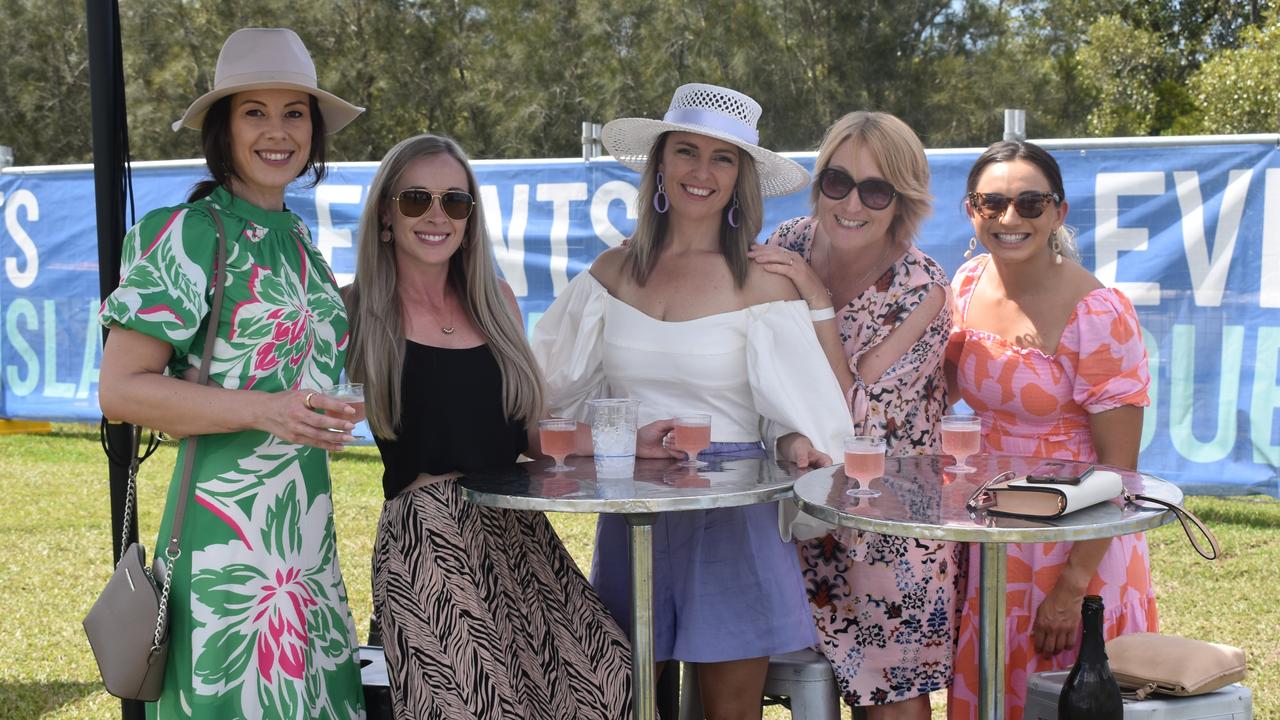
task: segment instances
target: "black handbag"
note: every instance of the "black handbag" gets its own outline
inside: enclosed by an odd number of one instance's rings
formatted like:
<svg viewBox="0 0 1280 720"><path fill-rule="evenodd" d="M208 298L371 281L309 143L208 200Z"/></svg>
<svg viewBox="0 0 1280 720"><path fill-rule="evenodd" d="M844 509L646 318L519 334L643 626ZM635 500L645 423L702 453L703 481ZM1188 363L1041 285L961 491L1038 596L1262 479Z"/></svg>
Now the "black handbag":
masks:
<svg viewBox="0 0 1280 720"><path fill-rule="evenodd" d="M154 558L154 567L146 567L146 549L140 542L126 543L136 500L136 477L140 462L135 453L130 465L121 546L125 548L111 578L84 620L83 625L107 691L122 699L156 701L161 694L169 647L168 602L172 579L169 570L181 554L179 543L190 486L198 437L188 439L181 477L181 483L169 541L164 554L167 564ZM217 232L217 259L214 291L198 379L199 384L207 384L225 285L226 240L219 214L210 208Z"/></svg>

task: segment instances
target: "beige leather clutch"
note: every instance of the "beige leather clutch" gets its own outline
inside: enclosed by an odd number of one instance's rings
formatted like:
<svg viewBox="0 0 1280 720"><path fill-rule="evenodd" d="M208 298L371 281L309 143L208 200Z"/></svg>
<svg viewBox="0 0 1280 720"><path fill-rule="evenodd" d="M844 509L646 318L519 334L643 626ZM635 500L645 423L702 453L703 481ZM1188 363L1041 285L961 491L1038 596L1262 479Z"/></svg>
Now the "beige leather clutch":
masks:
<svg viewBox="0 0 1280 720"><path fill-rule="evenodd" d="M1140 700L1154 693L1178 696L1190 696L1212 692L1244 678L1246 674L1245 651L1236 647L1158 633L1133 633L1119 636L1107 642L1105 647L1111 669L1121 687Z"/></svg>

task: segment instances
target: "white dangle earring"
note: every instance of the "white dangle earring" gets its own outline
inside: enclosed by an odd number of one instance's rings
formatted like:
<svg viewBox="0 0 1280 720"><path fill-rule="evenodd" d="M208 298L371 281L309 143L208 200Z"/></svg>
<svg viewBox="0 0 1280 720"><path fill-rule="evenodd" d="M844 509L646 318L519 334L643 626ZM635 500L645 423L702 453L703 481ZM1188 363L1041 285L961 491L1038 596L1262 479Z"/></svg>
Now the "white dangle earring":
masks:
<svg viewBox="0 0 1280 720"><path fill-rule="evenodd" d="M968 248L963 256L965 259L969 259L972 257L977 246L976 236L974 236L969 239Z"/></svg>
<svg viewBox="0 0 1280 720"><path fill-rule="evenodd" d="M1052 253L1054 253L1054 263L1060 265L1063 258L1060 237L1061 228L1057 228L1052 232L1051 237L1050 248Z"/></svg>

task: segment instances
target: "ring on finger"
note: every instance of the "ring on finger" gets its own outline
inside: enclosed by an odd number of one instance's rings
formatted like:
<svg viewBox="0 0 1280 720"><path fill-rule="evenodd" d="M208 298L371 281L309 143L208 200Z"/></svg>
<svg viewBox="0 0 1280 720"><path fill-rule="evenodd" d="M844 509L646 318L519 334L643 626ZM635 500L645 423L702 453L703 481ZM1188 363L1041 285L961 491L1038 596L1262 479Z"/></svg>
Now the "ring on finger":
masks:
<svg viewBox="0 0 1280 720"><path fill-rule="evenodd" d="M308 393L305 397L304 402L305 407L309 410L316 410L312 403L312 399L317 393L313 391Z"/></svg>

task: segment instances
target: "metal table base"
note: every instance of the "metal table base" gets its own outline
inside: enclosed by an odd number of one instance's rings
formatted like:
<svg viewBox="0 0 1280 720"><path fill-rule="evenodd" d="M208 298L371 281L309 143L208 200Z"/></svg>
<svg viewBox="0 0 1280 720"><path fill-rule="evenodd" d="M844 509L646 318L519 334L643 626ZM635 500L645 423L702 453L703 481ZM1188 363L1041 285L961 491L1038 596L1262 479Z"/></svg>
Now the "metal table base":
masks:
<svg viewBox="0 0 1280 720"><path fill-rule="evenodd" d="M979 455L968 460L978 470L962 475L942 470L952 462L950 456L887 457L885 475L871 483L882 495L857 502L846 494L852 486L840 465L811 471L797 480L794 487L797 505L806 513L835 525L903 537L981 543L979 642L979 718L1001 720L1005 717L1005 662L1007 546L1012 543L1065 542L1116 537L1155 528L1175 519L1165 508L1126 504L1118 498L1049 521L992 516L983 511L968 512L965 503L977 488L991 478L1007 470L1023 476L1044 459L1038 457ZM1098 465L1098 469L1119 472L1126 490L1177 503L1183 498L1179 488L1152 475Z"/></svg>
<svg viewBox="0 0 1280 720"><path fill-rule="evenodd" d="M1005 716L1004 650L1006 630L1005 615L1006 607L1007 547L1005 543L993 542L982 544L980 576L981 584L979 654L979 717L994 720L1003 720Z"/></svg>
<svg viewBox="0 0 1280 720"><path fill-rule="evenodd" d="M633 476L624 478L597 478L592 458L569 458L573 471L553 474L546 470L551 460L540 460L497 471L470 474L459 481L464 499L481 505L518 510L623 514L627 520L632 589L631 627L634 720L656 720L656 687L653 602L653 530L657 512L739 507L774 501L790 496L795 476L794 466L767 459L725 459L691 472L670 460L637 460Z"/></svg>
<svg viewBox="0 0 1280 720"><path fill-rule="evenodd" d="M633 594L631 612L633 680L633 716L638 719L656 719L656 685L653 617L653 527L656 517L653 512L626 515L629 528L629 548Z"/></svg>

